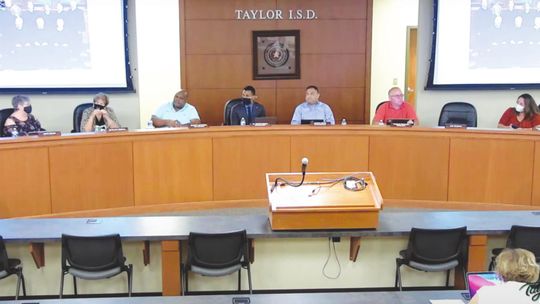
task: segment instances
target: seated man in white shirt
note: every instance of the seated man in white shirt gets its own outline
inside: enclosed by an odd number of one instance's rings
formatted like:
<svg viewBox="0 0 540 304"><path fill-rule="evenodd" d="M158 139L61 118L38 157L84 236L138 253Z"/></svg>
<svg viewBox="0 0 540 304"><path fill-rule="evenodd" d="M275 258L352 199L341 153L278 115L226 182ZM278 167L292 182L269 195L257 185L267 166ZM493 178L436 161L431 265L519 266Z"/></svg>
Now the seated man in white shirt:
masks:
<svg viewBox="0 0 540 304"><path fill-rule="evenodd" d="M318 100L320 96L318 86L310 85L306 88L305 101L296 107L291 122L292 125L296 125L300 124L304 122L313 121L319 121L328 124L335 125L335 120L332 111L328 105Z"/></svg>
<svg viewBox="0 0 540 304"><path fill-rule="evenodd" d="M187 98L188 94L186 90L181 90L176 93L172 102L168 102L159 107L156 112L152 116L152 123L154 127L177 127L200 123L200 119L197 110L191 105L187 103Z"/></svg>

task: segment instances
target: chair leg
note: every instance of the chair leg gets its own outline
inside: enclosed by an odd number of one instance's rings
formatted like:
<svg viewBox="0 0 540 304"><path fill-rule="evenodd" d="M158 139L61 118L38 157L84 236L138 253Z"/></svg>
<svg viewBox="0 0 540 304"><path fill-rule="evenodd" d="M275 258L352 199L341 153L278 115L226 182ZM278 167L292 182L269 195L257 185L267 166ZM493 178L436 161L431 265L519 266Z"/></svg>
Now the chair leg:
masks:
<svg viewBox="0 0 540 304"><path fill-rule="evenodd" d="M132 288L133 272L132 273L133 268L131 264L128 267L127 273L128 279L128 297L131 297L132 295Z"/></svg>
<svg viewBox="0 0 540 304"><path fill-rule="evenodd" d="M25 279L21 268L21 278L23 291L23 295L26 297L27 294L26 293Z"/></svg>
<svg viewBox="0 0 540 304"><path fill-rule="evenodd" d="M248 275L248 279L249 291L251 295L253 293L252 288L251 274L249 264L247 268Z"/></svg>
<svg viewBox="0 0 540 304"><path fill-rule="evenodd" d="M77 289L77 285L76 278L77 277L73 276L74 292L75 295L78 295Z"/></svg>
<svg viewBox="0 0 540 304"><path fill-rule="evenodd" d="M395 281L395 286L394 286L397 290L398 286L398 270L400 266L396 261Z"/></svg>
<svg viewBox="0 0 540 304"><path fill-rule="evenodd" d="M185 275L185 294L189 293L188 292L188 286L189 274L187 269L186 268Z"/></svg>
<svg viewBox="0 0 540 304"><path fill-rule="evenodd" d="M463 282L467 282L466 273L467 273L466 270L466 266L464 265L461 266L462 268Z"/></svg>
<svg viewBox="0 0 540 304"><path fill-rule="evenodd" d="M489 271L493 271L494 267L495 257L491 257L491 260L489 264L488 269Z"/></svg>
<svg viewBox="0 0 540 304"><path fill-rule="evenodd" d="M402 291L402 282L400 269L401 265L400 264L397 268L397 279L398 283L399 291Z"/></svg>
<svg viewBox="0 0 540 304"><path fill-rule="evenodd" d="M65 276L63 269L61 272L61 278L60 287L59 298L61 299L63 295L64 280L64 276Z"/></svg>
<svg viewBox="0 0 540 304"><path fill-rule="evenodd" d="M21 274L22 274L19 270L17 273L17 278L16 291L15 300L18 300L19 295L20 291L21 283Z"/></svg>
<svg viewBox="0 0 540 304"><path fill-rule="evenodd" d="M181 295L183 296L185 295L186 287L186 281L185 274L186 270L185 269L185 265L181 264L180 268L181 272Z"/></svg>
<svg viewBox="0 0 540 304"><path fill-rule="evenodd" d="M241 291L241 272L242 268L241 267L238 271L238 291Z"/></svg>

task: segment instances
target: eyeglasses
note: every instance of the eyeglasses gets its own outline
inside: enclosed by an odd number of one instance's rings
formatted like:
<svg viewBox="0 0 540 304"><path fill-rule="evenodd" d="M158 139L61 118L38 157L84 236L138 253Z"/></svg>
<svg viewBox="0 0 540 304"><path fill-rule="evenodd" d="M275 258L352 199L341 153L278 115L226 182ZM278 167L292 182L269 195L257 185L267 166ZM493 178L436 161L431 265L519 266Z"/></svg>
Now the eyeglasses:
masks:
<svg viewBox="0 0 540 304"><path fill-rule="evenodd" d="M390 95L390 97L403 98L404 96L404 94L399 94L395 95Z"/></svg>

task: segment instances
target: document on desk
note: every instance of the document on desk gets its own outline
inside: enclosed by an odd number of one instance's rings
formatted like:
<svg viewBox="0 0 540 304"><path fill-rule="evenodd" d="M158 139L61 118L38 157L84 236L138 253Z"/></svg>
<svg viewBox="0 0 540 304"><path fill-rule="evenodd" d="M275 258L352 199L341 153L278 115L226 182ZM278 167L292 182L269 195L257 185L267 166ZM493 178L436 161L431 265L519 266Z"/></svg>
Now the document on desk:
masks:
<svg viewBox="0 0 540 304"><path fill-rule="evenodd" d="M465 303L461 300L457 299L444 299L440 300L430 300L430 303L433 304L463 304Z"/></svg>

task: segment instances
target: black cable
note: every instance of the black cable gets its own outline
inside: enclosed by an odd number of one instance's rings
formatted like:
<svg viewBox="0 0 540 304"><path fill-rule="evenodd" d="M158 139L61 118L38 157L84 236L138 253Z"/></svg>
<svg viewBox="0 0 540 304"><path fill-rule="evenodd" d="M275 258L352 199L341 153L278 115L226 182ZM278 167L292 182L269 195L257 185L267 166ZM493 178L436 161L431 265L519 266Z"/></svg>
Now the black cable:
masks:
<svg viewBox="0 0 540 304"><path fill-rule="evenodd" d="M337 279L340 277L341 273L341 266L336 251L335 243L333 243L330 237L328 240L328 255L322 270L323 277L324 276L329 279ZM329 276L326 272L326 268L329 262L332 252L330 244L332 242L334 255L338 266L338 271L336 275L334 276Z"/></svg>

